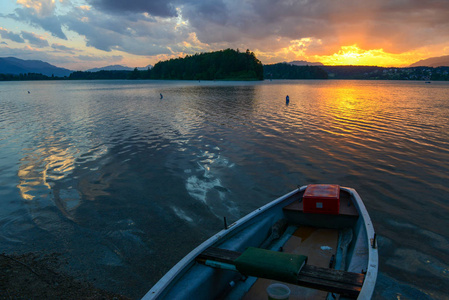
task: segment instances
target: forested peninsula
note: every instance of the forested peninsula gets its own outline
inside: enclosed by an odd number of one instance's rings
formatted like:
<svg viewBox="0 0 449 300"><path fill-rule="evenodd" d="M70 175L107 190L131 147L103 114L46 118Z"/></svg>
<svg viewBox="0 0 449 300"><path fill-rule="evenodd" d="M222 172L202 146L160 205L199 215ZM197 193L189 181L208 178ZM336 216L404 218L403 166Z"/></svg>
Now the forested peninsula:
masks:
<svg viewBox="0 0 449 300"><path fill-rule="evenodd" d="M260 60L257 59L254 53L247 50L241 53L239 50L228 49L220 51L197 54L183 58L171 59L167 61L159 62L148 72L150 79L165 79L188 80L263 80L263 66Z"/></svg>

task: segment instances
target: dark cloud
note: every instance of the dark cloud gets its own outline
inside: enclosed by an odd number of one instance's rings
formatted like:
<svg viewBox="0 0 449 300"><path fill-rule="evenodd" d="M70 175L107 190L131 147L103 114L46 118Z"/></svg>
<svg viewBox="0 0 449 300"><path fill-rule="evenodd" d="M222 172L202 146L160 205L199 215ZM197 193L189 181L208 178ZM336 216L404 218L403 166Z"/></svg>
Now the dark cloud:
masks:
<svg viewBox="0 0 449 300"><path fill-rule="evenodd" d="M112 18L110 16L92 10L74 9L71 14L61 17L67 28L85 37L87 45L105 51L118 50L138 55L148 55L169 54L171 53L167 46L174 41L183 40L179 35L187 34L181 30L175 31L173 30L176 25L176 21L169 21L157 23L151 19L141 18L120 17Z"/></svg>
<svg viewBox="0 0 449 300"><path fill-rule="evenodd" d="M164 0L134 0L130 1L116 0L92 0L88 3L100 11L110 12L116 14L123 14L124 12L133 13L147 13L153 16L166 17L172 17L177 16L175 6L172 2Z"/></svg>
<svg viewBox="0 0 449 300"><path fill-rule="evenodd" d="M38 28L41 28L51 33L52 35L61 39L67 40L66 36L62 30L62 25L60 21L58 16L48 12L48 11L44 14L35 10L34 8L30 7L23 7L15 10L15 14L10 14L5 16L17 21L29 23L31 25Z"/></svg>
<svg viewBox="0 0 449 300"><path fill-rule="evenodd" d="M123 58L123 56L119 56L103 57L94 56L86 55L80 55L76 57L79 59L79 60L91 62L100 62L105 60L117 62L115 61L121 61Z"/></svg>
<svg viewBox="0 0 449 300"><path fill-rule="evenodd" d="M67 27L68 29L77 33L86 38L86 45L105 51L110 51L115 48L119 44L121 44L121 33L126 32L126 24L119 21L117 17L115 21L103 14L95 14L94 12L80 9L74 9L71 13L61 17L61 19ZM114 27L120 32L114 32Z"/></svg>
<svg viewBox="0 0 449 300"><path fill-rule="evenodd" d="M23 38L19 35L5 29L0 27L0 35L2 38L3 39L8 39L15 42L19 43L23 43L25 42Z"/></svg>
<svg viewBox="0 0 449 300"><path fill-rule="evenodd" d="M138 55L150 56L164 54L172 54L172 50L171 52L167 45L161 45L157 44L154 40L143 38L137 39L133 38L129 39L127 38L122 45L118 46L117 49L126 52Z"/></svg>
<svg viewBox="0 0 449 300"><path fill-rule="evenodd" d="M187 18L190 21L205 21L213 23L219 25L224 26L228 25L230 20L234 19L232 15L238 14L238 10L236 11L232 11L232 7L228 6L221 0L217 1L199 1L195 2L185 5L185 9L183 11L183 16Z"/></svg>
<svg viewBox="0 0 449 300"><path fill-rule="evenodd" d="M21 34L21 36L31 44L39 48L41 48L49 46L49 45L48 41L38 36L33 33L22 31Z"/></svg>
<svg viewBox="0 0 449 300"><path fill-rule="evenodd" d="M64 46L64 45L54 43L50 46L54 49L58 51L61 51L67 53L71 53L71 54L75 53L75 51L76 49Z"/></svg>

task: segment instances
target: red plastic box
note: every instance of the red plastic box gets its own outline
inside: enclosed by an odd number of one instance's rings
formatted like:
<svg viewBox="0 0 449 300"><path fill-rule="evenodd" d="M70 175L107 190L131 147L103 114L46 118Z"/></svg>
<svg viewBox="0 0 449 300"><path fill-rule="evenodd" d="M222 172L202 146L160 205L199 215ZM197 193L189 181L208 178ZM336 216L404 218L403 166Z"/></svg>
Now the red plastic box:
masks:
<svg viewBox="0 0 449 300"><path fill-rule="evenodd" d="M324 184L309 184L306 189L303 196L303 209L304 213L310 213L333 214L339 214L340 200L340 185Z"/></svg>

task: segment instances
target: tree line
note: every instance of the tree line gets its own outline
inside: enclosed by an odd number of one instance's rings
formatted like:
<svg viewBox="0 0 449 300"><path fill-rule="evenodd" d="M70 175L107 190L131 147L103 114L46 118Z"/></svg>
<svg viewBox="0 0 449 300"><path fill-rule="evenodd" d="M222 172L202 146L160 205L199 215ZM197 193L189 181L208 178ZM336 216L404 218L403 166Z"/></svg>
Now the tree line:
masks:
<svg viewBox="0 0 449 300"><path fill-rule="evenodd" d="M279 64L265 65L264 68L264 75L265 79L328 79L328 74L321 67L315 66L298 66L287 63L277 63Z"/></svg>
<svg viewBox="0 0 449 300"><path fill-rule="evenodd" d="M189 80L263 80L263 66L260 60L257 59L254 53L247 50L241 53L239 50L228 49L220 51L192 55L188 55L184 58L171 59L167 61L159 62L148 72L151 79L166 79Z"/></svg>
<svg viewBox="0 0 449 300"><path fill-rule="evenodd" d="M15 81L36 80L63 80L68 78L66 77L49 76L38 73L33 73L13 74L1 74L0 72L0 81Z"/></svg>
<svg viewBox="0 0 449 300"><path fill-rule="evenodd" d="M80 71L73 72L69 75L68 79L73 80L98 80L119 79L132 79L131 76L131 71L111 71L101 70L96 72Z"/></svg>

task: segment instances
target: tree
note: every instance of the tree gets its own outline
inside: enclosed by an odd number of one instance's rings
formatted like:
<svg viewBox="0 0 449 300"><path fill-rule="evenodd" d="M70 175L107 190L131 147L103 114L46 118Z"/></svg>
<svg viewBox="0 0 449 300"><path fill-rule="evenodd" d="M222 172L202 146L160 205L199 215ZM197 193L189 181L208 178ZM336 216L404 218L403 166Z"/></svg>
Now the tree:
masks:
<svg viewBox="0 0 449 300"><path fill-rule="evenodd" d="M140 77L140 73L138 69L137 70L137 66L131 73L129 76L129 79L139 79Z"/></svg>

